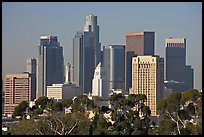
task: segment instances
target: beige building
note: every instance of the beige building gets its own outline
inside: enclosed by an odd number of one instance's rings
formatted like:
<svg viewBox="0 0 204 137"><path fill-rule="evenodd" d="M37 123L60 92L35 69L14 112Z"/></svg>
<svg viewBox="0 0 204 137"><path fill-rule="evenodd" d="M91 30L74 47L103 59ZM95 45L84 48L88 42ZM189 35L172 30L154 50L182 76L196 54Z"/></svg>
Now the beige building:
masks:
<svg viewBox="0 0 204 137"><path fill-rule="evenodd" d="M82 94L81 89L74 84L52 84L52 86L47 86L47 97L49 98L53 98L58 100L65 99L71 99L75 96L83 95Z"/></svg>
<svg viewBox="0 0 204 137"><path fill-rule="evenodd" d="M161 98L163 98L164 84L164 59L154 55L155 56L141 56L133 57L132 62L132 87L130 91L130 94L144 94L147 96L147 100L146 105L150 107L151 112L151 116L155 116L157 115L156 108L156 102Z"/></svg>
<svg viewBox="0 0 204 137"><path fill-rule="evenodd" d="M31 96L35 95L35 91L33 91L32 78L30 74L28 73L20 73L18 74L6 74L5 77L4 90L5 88L5 99L4 110L4 114L10 115L13 113L14 109L15 105L16 106L23 101L27 101L29 103L32 99L33 97Z"/></svg>

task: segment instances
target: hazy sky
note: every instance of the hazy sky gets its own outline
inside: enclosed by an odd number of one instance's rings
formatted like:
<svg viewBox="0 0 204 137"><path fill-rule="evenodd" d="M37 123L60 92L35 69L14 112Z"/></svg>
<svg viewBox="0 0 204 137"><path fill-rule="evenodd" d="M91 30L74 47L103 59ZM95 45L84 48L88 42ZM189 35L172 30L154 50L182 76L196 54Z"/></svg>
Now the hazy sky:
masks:
<svg viewBox="0 0 204 137"><path fill-rule="evenodd" d="M144 31L154 31L156 35L155 40L155 53L165 58L165 38L171 37L176 38L186 38L187 44L187 65L191 65L194 69L194 87L199 90L202 89L202 2L176 2L172 3L166 2L163 3L157 2L152 3L148 2L143 3L139 2L128 3L122 2L99 2L94 3L92 2L68 2L64 3L62 2L58 3L56 2L52 3L32 2L20 2L16 3L12 2L3 2L2 5L2 78L3 80L6 73L16 73L25 71L26 67L26 59L32 57L37 58L37 47L39 44L40 36L49 34L58 36L59 41L63 47L65 63L70 62L72 65L73 47L73 38L77 31L82 31L85 23L85 15L94 14L97 16L100 27L100 41L103 46L111 44L125 44L125 32Z"/></svg>

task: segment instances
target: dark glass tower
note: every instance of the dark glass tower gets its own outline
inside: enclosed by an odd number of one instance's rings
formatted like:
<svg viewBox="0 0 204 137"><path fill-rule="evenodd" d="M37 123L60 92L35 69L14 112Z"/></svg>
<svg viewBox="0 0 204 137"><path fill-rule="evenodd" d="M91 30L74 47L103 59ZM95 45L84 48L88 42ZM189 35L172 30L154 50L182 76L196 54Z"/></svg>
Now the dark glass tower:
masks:
<svg viewBox="0 0 204 137"><path fill-rule="evenodd" d="M185 38L179 39L173 38L169 38L167 39L166 40L166 79L167 81L171 81L184 82L185 80L185 75L186 57L186 40Z"/></svg>
<svg viewBox="0 0 204 137"><path fill-rule="evenodd" d="M38 47L38 52L37 71L37 89L36 98L38 98L42 96L47 96L47 86L50 85L54 84L63 83L64 81L64 66L63 49L58 41L57 36L54 36L49 35L45 36L41 36L40 39L40 44Z"/></svg>
<svg viewBox="0 0 204 137"><path fill-rule="evenodd" d="M87 15L85 19L84 31L83 50L83 91L84 93L88 93L92 91L92 81L94 74L95 67L96 67L101 60L101 43L99 43L99 27L97 24L97 16L93 15Z"/></svg>
<svg viewBox="0 0 204 137"><path fill-rule="evenodd" d="M108 82L108 88L109 90L114 89L122 89L124 92L124 80L125 82L124 74L125 52L125 46L123 45L110 45L103 48L104 56L104 67L107 74Z"/></svg>

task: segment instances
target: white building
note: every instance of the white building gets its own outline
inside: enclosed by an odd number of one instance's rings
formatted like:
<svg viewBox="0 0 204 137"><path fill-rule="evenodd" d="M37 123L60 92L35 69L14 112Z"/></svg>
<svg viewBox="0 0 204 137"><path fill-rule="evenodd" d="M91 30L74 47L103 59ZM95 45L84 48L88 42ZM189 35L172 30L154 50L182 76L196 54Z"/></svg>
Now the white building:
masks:
<svg viewBox="0 0 204 137"><path fill-rule="evenodd" d="M92 96L97 96L102 97L103 100L108 100L109 93L108 88L108 82L106 74L104 67L101 66L101 62L99 62L99 63L95 69L94 78L92 81Z"/></svg>
<svg viewBox="0 0 204 137"><path fill-rule="evenodd" d="M75 96L83 95L82 94L80 88L75 85L76 84L52 84L52 86L47 86L47 97L49 98L53 98L58 100L65 99L71 99Z"/></svg>

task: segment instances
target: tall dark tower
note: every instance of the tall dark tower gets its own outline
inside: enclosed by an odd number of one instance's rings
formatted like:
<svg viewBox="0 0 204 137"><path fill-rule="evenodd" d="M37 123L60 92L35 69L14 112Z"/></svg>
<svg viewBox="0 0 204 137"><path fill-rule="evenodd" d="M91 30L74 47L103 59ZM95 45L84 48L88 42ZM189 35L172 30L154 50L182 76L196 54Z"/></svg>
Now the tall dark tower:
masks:
<svg viewBox="0 0 204 137"><path fill-rule="evenodd" d="M99 25L97 25L97 16L93 15L87 15L85 19L84 32L83 51L83 91L84 93L88 93L92 91L92 81L94 74L95 67L96 67L101 60L101 43L99 43Z"/></svg>
<svg viewBox="0 0 204 137"><path fill-rule="evenodd" d="M46 36L41 36L40 39L40 44L38 47L38 51L37 70L37 87L36 98L38 98L42 96L47 96L47 86L49 85L63 83L64 81L64 66L63 49L58 41L57 36L48 35Z"/></svg>
<svg viewBox="0 0 204 137"><path fill-rule="evenodd" d="M166 75L166 79L167 81L171 81L184 82L185 80L185 75L186 57L186 39L184 38L167 38L166 41Z"/></svg>

